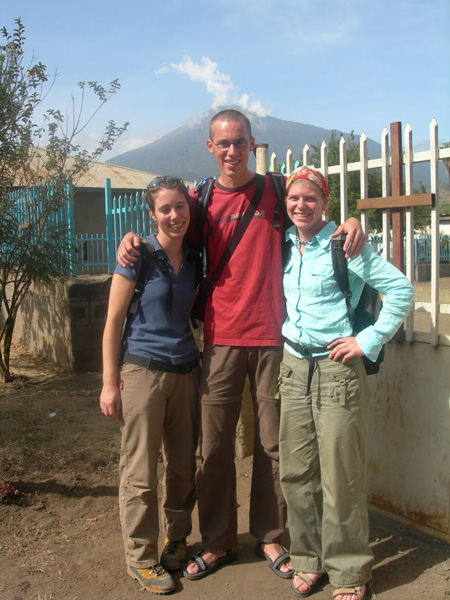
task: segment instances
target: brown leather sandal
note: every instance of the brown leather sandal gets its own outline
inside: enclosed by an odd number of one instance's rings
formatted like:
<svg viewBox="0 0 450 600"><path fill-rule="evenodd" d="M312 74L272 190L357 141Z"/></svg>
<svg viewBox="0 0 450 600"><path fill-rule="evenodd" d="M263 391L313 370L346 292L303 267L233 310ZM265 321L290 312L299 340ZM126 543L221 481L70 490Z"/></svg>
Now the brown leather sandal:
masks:
<svg viewBox="0 0 450 600"><path fill-rule="evenodd" d="M326 575L326 573L322 573L317 580L313 583L311 579L308 575L304 573L299 571L295 571L293 577L297 576L307 585L309 589L303 592L299 591L292 582L291 586L291 590L293 594L299 597L308 597L313 594L317 590L319 586L323 581L323 579Z"/></svg>
<svg viewBox="0 0 450 600"><path fill-rule="evenodd" d="M356 586L349 588L342 588L336 589L333 593L333 599L340 595L355 595L358 600L364 600L366 597L367 585L365 585L364 593L362 590L364 584L360 586Z"/></svg>

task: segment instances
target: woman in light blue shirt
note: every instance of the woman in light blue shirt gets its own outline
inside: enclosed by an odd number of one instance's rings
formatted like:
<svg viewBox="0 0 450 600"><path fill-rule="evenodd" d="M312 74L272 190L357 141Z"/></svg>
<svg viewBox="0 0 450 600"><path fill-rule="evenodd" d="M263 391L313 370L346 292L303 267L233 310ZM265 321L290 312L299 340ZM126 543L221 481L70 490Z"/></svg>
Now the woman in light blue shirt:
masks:
<svg viewBox="0 0 450 600"><path fill-rule="evenodd" d="M369 408L367 378L362 359L364 355L374 362L383 344L392 337L403 321L412 303L414 289L401 272L378 256L367 243L360 256L347 262L352 306L357 306L365 281L384 295L384 304L376 323L354 336L348 316L345 299L335 280L331 254L331 236L337 227L334 222L326 223L322 216L327 212L328 188L326 180L317 169L300 166L287 180L286 206L293 225L286 233L286 242L292 246L284 269L283 284L286 301L287 317L283 326L284 346L281 387L280 466L282 488L287 504L291 546L290 553L295 573L291 589L296 596L307 597L317 590L327 575L335 589L334 600L362 600L366 595L373 559L368 540L368 520L365 490L365 439Z"/></svg>

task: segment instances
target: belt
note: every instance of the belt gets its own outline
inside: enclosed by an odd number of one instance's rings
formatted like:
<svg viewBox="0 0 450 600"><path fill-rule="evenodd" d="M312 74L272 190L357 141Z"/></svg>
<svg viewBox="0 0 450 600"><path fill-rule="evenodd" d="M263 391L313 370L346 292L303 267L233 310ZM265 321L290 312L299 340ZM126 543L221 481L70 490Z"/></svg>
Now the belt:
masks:
<svg viewBox="0 0 450 600"><path fill-rule="evenodd" d="M301 354L305 358L306 358L309 364L307 386L306 395L309 395L311 390L311 385L313 377L313 374L318 365L318 361L323 358L327 358L329 355L318 357L313 357L312 354L315 353L321 353L328 352L329 354L329 349L326 347L307 347L300 344L294 342L284 337L285 342L297 352Z"/></svg>
<svg viewBox="0 0 450 600"><path fill-rule="evenodd" d="M284 341L297 352L301 354L302 356L307 357L311 357L313 353L317 353L317 354L331 351L326 347L314 347L304 346L300 344L293 342L285 337L284 336Z"/></svg>
<svg viewBox="0 0 450 600"><path fill-rule="evenodd" d="M165 362L143 357L138 355L130 354L127 350L124 355L123 362L140 366L148 369L181 374L186 374L191 372L195 368L199 366L199 360L198 358L187 363L179 364L174 364L169 362Z"/></svg>

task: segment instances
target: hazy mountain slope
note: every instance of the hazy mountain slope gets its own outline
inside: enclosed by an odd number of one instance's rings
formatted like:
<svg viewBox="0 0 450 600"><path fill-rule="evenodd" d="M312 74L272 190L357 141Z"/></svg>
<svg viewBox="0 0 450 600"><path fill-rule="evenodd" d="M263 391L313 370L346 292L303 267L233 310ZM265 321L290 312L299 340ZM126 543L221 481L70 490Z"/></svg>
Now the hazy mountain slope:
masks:
<svg viewBox="0 0 450 600"><path fill-rule="evenodd" d="M209 153L206 147L206 141L209 136L208 124L215 111L210 111L151 143L109 159L108 163L156 173L177 175L188 181L199 181L206 176L218 176L219 170L214 156ZM279 163L284 162L287 149L291 148L296 159L302 155L304 145L321 144L323 140L327 141L333 131L311 125L284 120L273 117L261 117L249 114L253 134L257 143L268 143L270 156L275 151ZM414 183L417 188L421 180L428 188L430 179L428 163L414 165ZM368 150L369 158L377 158L381 156L381 144L368 138ZM441 179L446 177L445 169L441 163L439 172ZM255 157L251 155L249 165L251 169L255 170ZM348 137L349 133L344 131L344 136ZM358 140L360 133L355 134Z"/></svg>
<svg viewBox="0 0 450 600"><path fill-rule="evenodd" d="M177 174L189 181L198 180L205 176L213 176L219 173L214 157L208 151L206 147L206 140L209 136L208 131L208 124L213 112L209 112L149 144L117 156L107 161L122 166L159 173L166 173ZM252 132L257 143L269 143L269 153L275 152L279 162L283 162L288 148L292 149L296 157L301 155L305 144L321 144L323 140L327 141L331 134L331 130L291 121L286 121L273 117L258 117L254 115L249 115L252 126ZM369 139L369 156L374 157L380 155L380 145ZM249 164L253 170L255 166L255 160L252 156Z"/></svg>

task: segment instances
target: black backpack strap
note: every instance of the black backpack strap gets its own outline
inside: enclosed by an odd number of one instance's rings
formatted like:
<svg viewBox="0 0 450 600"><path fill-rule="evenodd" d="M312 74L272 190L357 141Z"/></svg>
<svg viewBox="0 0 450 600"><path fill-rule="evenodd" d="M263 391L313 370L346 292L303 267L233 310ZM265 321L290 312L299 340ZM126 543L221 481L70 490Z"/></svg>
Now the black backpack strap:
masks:
<svg viewBox="0 0 450 600"><path fill-rule="evenodd" d="M274 226L278 229L281 225L281 215L283 215L284 229L285 230L292 224L287 214L285 202L286 190L286 181L284 176L282 173L274 172L268 172L267 174L269 177L277 199L277 203L274 209Z"/></svg>
<svg viewBox="0 0 450 600"><path fill-rule="evenodd" d="M381 298L379 293L367 283L364 286L355 311L352 307L350 301L352 295L349 286L348 270L347 261L343 247L346 238L346 234L331 239L332 260L335 278L338 285L345 298L348 316L354 333L358 332L375 323L382 306ZM367 375L378 374L380 365L384 359L384 344L375 363L369 359L364 355L362 358Z"/></svg>
<svg viewBox="0 0 450 600"><path fill-rule="evenodd" d="M127 314L127 323L137 311L142 293L154 265L154 260L155 248L148 239L141 238L140 243L140 250L142 258L141 264L132 299Z"/></svg>
<svg viewBox="0 0 450 600"><path fill-rule="evenodd" d="M190 248L190 253L188 256L189 260L193 263L194 269L195 286L195 290L198 290L199 286L200 286L204 279L204 263L202 255L195 249ZM195 330L198 328L195 312L195 308L193 307L190 318L192 326Z"/></svg>
<svg viewBox="0 0 450 600"><path fill-rule="evenodd" d="M167 305L167 312L169 315L172 311L173 295L172 283L172 279L169 268L170 264L169 260L163 249L158 249L154 250L153 259L159 267L165 274L167 276L169 285Z"/></svg>
<svg viewBox="0 0 450 600"><path fill-rule="evenodd" d="M350 290L348 274L347 261L343 247L346 238L346 234L338 236L337 238L331 238L332 264L333 264L334 276L339 287L345 298L348 316L353 329L355 315L353 307L351 305L350 301L352 294Z"/></svg>
<svg viewBox="0 0 450 600"><path fill-rule="evenodd" d="M172 311L172 303L173 299L172 280L169 267L169 261L165 253L162 249L155 249L152 243L147 238L140 238L140 250L142 259L138 276L133 294L127 314L125 323L122 334L121 345L121 349L119 357L119 365L123 360L124 353L126 349L126 341L133 317L137 313L144 288L151 274L155 264L158 264L159 268L164 272L168 279L169 288L168 290L167 311L169 315Z"/></svg>
<svg viewBox="0 0 450 600"><path fill-rule="evenodd" d="M283 229L285 231L293 224L288 215L285 202L286 190L286 179L282 173L274 172L268 172L267 174L269 177L277 199L274 209L274 227L278 229L281 225L281 216L282 214L284 226ZM290 241L286 241L283 237L282 242L282 265L284 269L288 262L290 256L292 244Z"/></svg>
<svg viewBox="0 0 450 600"><path fill-rule="evenodd" d="M286 240L282 240L282 266L283 272L286 267L289 261L294 244L293 243L290 239Z"/></svg>
<svg viewBox="0 0 450 600"><path fill-rule="evenodd" d="M256 185L254 193L247 208L244 213L230 240L212 274L208 279L210 285L213 284L213 288L215 287L223 271L243 236L257 209L264 192L265 184L265 180L264 176L258 174L255 176L256 180Z"/></svg>
<svg viewBox="0 0 450 600"><path fill-rule="evenodd" d="M230 259L243 236L253 217L258 207L263 195L265 187L265 177L256 173L255 177L256 183L255 191L248 206L238 224L215 268L211 275L203 280L201 286L200 293L206 298L211 296L224 269Z"/></svg>
<svg viewBox="0 0 450 600"><path fill-rule="evenodd" d="M215 179L211 177L209 178L205 178L195 187L194 192L197 198L196 222L200 246L201 250L207 250L207 241L211 232L209 227L205 237L204 230L204 225L206 221L206 213L215 183Z"/></svg>
<svg viewBox="0 0 450 600"><path fill-rule="evenodd" d="M150 275L154 264L154 257L155 251L154 247L149 240L142 238L140 240L141 263L137 281L135 282L135 286L133 294L126 317L125 323L123 328L119 356L119 365L122 364L124 355L126 350L126 341L133 317L137 313L142 293Z"/></svg>
<svg viewBox="0 0 450 600"><path fill-rule="evenodd" d="M203 257L197 252L191 249L191 259L194 263L195 279L195 289L197 289L203 279L204 273L204 268Z"/></svg>

